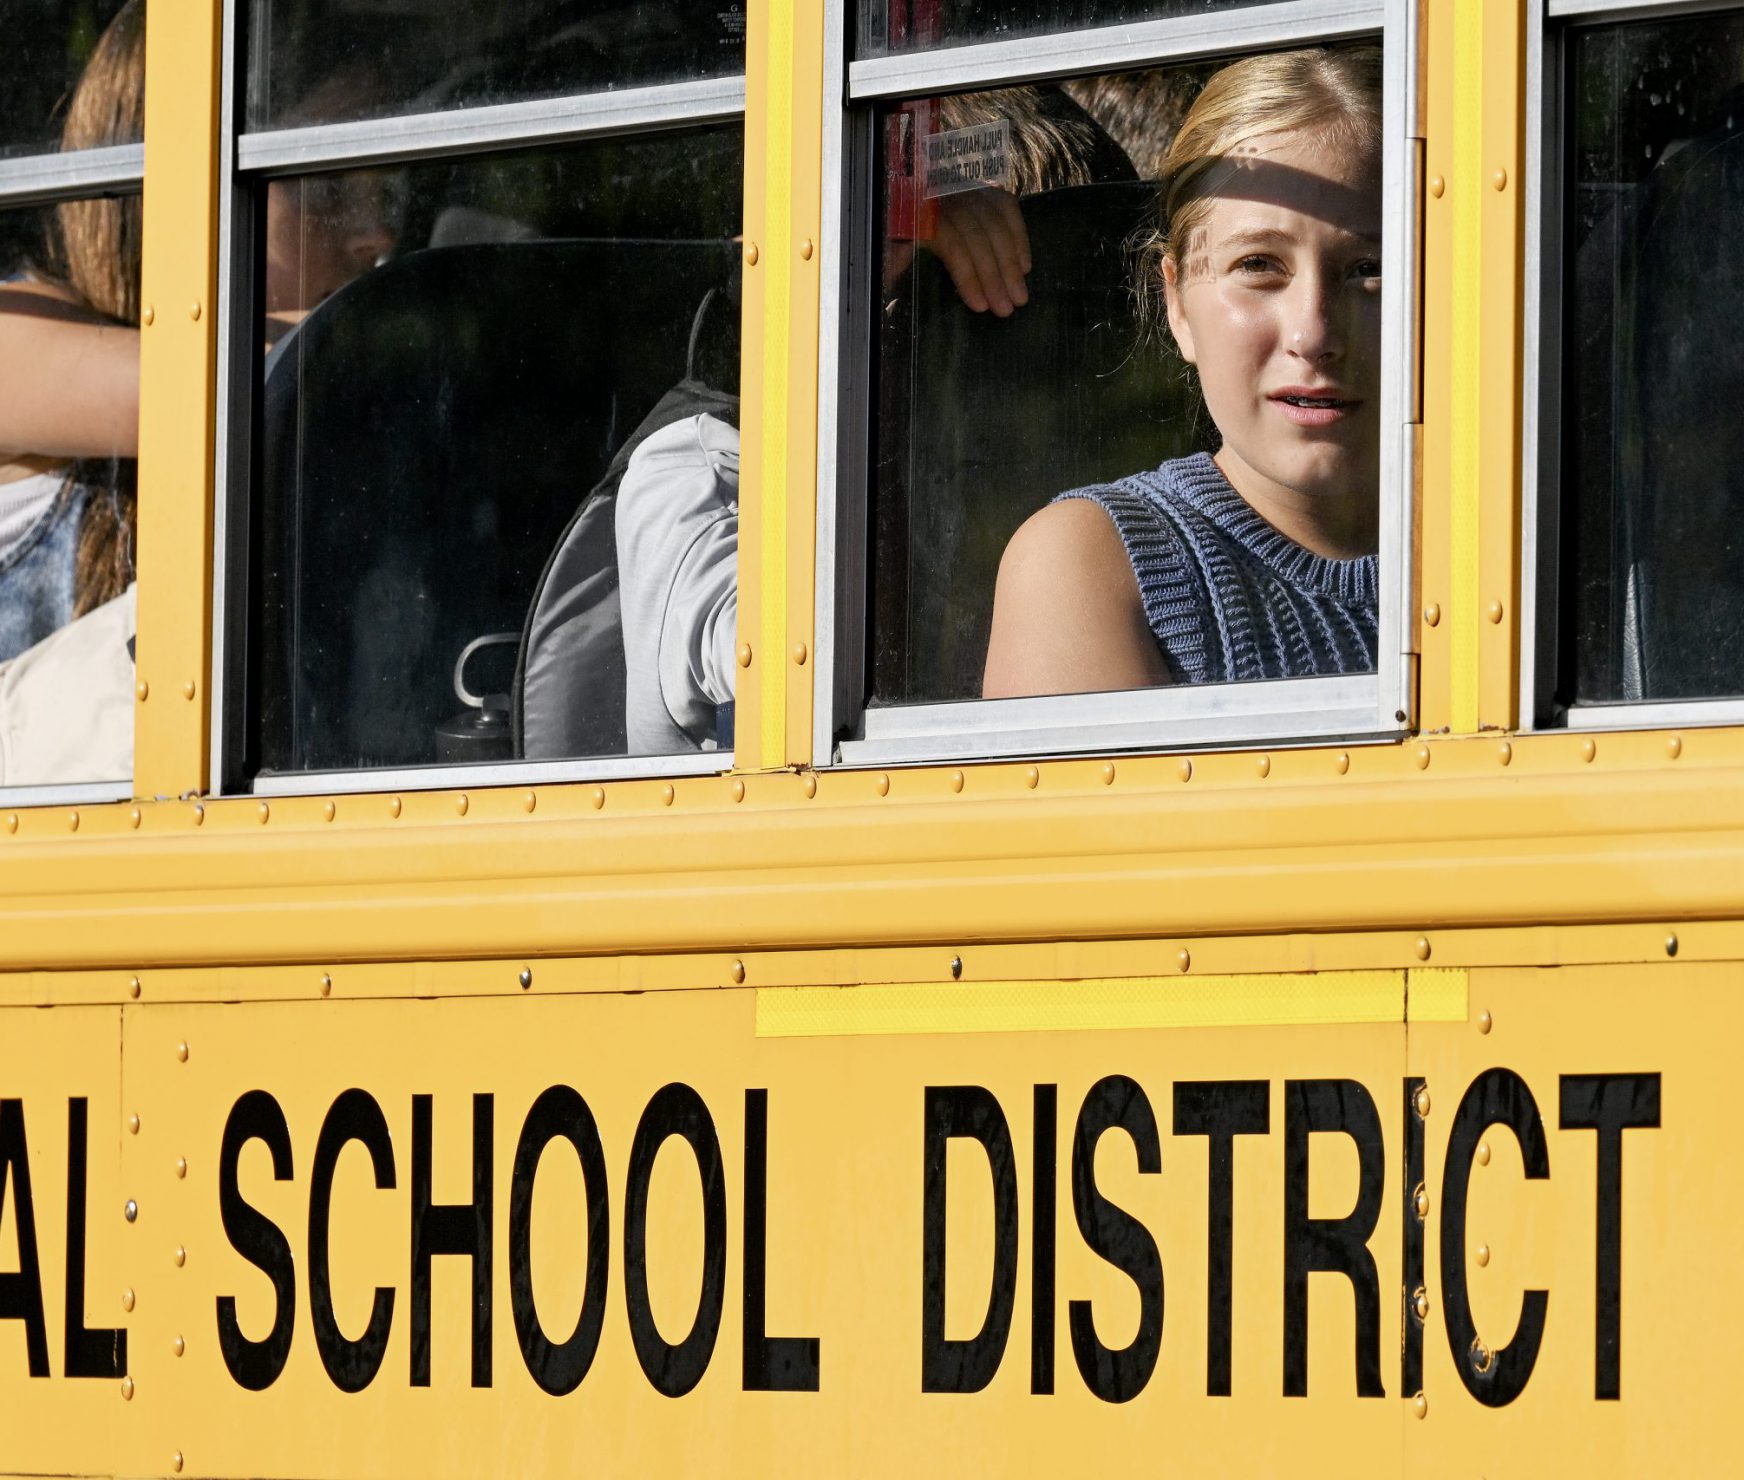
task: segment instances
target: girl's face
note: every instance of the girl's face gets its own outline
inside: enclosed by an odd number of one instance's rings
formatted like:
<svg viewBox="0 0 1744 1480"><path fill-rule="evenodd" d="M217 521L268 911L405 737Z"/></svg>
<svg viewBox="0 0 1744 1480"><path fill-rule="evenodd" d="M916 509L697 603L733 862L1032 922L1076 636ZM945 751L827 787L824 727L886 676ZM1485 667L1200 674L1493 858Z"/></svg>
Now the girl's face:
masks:
<svg viewBox="0 0 1744 1480"><path fill-rule="evenodd" d="M1268 506L1311 517L1323 499L1377 507L1379 482L1380 196L1377 152L1320 131L1263 136L1206 178L1209 207L1164 272L1171 329L1186 359L1197 367L1206 404L1224 443L1216 459L1235 489L1264 513Z"/></svg>

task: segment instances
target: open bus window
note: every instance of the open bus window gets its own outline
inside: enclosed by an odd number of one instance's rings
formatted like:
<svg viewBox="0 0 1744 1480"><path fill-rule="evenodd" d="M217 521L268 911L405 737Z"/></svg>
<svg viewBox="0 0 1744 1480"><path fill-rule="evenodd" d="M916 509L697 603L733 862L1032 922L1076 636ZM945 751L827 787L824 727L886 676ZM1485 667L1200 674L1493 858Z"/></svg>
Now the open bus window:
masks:
<svg viewBox="0 0 1744 1480"><path fill-rule="evenodd" d="M648 595L618 571L625 475L636 454L705 414L715 418L736 497L740 131L737 126L669 132L532 151L273 178L255 188L260 292L257 457L254 736L258 774L717 751L730 745L734 568L730 545L690 653L665 656L709 670L712 703L665 714L645 638Z"/></svg>
<svg viewBox="0 0 1744 1480"><path fill-rule="evenodd" d="M1194 18L1218 11L1264 5L1269 0L865 0L860 7L859 56L864 57L920 52L942 47L1026 38L1080 28L1154 20Z"/></svg>
<svg viewBox="0 0 1744 1480"><path fill-rule="evenodd" d="M98 138L90 130L68 133L69 103L107 28L123 8L138 12L137 25L143 30L143 0L124 5L124 0L32 0L29 4L6 7L4 47L0 47L0 95L5 101L0 110L0 158L140 142L140 118L132 117L118 136Z"/></svg>
<svg viewBox="0 0 1744 1480"><path fill-rule="evenodd" d="M1398 380L1383 369L1398 343L1381 263L1403 246L1383 239L1403 192L1388 187L1382 46L1373 41L1310 46L879 102L872 121L876 277L867 349L873 393L864 512L869 563L861 688L834 728L842 759L1079 749L1391 727L1394 706L1376 704L1389 568L1404 492L1382 469L1400 466ZM965 7L979 17L1022 9L1059 26L1048 7Z"/></svg>
<svg viewBox="0 0 1744 1480"><path fill-rule="evenodd" d="M1744 315L1744 12L1610 25L1569 32L1564 157L1560 620L1557 700L1571 707L1744 696L1744 418L1744 352L1734 331Z"/></svg>
<svg viewBox="0 0 1744 1480"><path fill-rule="evenodd" d="M416 4L384 4L377 0L252 0L252 38L246 109L250 129L272 129L546 99L565 95L737 75L744 71L746 0L421 0Z"/></svg>

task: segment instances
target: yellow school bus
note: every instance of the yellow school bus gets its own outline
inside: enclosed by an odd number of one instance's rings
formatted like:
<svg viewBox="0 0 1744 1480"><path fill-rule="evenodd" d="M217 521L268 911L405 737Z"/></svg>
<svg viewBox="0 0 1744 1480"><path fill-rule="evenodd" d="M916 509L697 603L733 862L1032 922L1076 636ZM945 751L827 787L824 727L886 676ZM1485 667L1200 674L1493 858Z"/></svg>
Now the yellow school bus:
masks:
<svg viewBox="0 0 1744 1480"><path fill-rule="evenodd" d="M1731 0L727 0L518 6L491 0L153 0L143 43L143 138L72 139L76 100L121 4L66 0L0 66L0 246L42 235L1 273L137 354L137 448L0 440L54 508L102 501L137 454L137 583L95 669L34 647L1 674L0 1013L0 1474L228 1476L1178 1473L1428 1475L1717 1473L1729 1468L1738 1158L1724 1107L1744 1015L1744 633L1737 433L1744 247L1744 7ZM1000 551L1053 494L1217 445L1172 343L1138 340L1126 248L1192 100L1237 57L1380 48L1371 415L1379 480L1371 651L1362 671L993 698L981 688ZM687 660L646 646L653 629L625 531L649 529L661 580L700 551L631 521L651 409L669 387L720 433L686 473L733 480L705 535L727 564ZM143 265L132 317L78 288L70 205L138 201ZM965 200L1019 212L1030 301L975 305L945 244ZM606 508L606 561L563 575ZM717 687L687 711L671 692L708 669ZM575 658L602 619L612 672ZM637 729L650 682L664 731Z"/></svg>

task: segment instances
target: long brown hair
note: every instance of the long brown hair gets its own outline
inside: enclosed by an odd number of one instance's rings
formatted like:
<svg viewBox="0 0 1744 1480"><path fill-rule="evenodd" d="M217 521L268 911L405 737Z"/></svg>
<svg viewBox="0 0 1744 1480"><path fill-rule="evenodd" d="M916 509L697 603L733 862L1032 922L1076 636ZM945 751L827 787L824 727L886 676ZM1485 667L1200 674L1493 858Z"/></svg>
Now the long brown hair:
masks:
<svg viewBox="0 0 1744 1480"><path fill-rule="evenodd" d="M141 197L134 195L63 202L55 207L48 268L98 313L122 326L139 325L142 218ZM145 0L127 0L100 38L67 105L61 137L63 151L136 143L144 136ZM108 458L77 461L68 479L91 490L80 526L74 578L76 615L81 615L121 594L133 579L137 514L137 470L133 459Z"/></svg>

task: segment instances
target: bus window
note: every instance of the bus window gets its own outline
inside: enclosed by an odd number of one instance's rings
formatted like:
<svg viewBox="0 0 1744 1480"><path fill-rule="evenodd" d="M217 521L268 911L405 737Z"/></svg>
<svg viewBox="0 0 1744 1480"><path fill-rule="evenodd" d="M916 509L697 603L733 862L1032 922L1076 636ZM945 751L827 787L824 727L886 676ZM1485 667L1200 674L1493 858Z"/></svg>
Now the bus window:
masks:
<svg viewBox="0 0 1744 1480"><path fill-rule="evenodd" d="M62 138L68 102L105 30L124 7L124 0L34 0L28 5L8 6L5 21L5 46L0 51L0 94L6 101L0 112L0 158L33 155L65 148L104 147L91 138L70 145ZM102 142L113 145L137 144L142 136L137 118L123 134Z"/></svg>
<svg viewBox="0 0 1744 1480"><path fill-rule="evenodd" d="M138 421L142 131L144 90L144 2L36 7L9 29L4 69L9 98L0 142L0 286L0 786L11 801L129 794L132 767L134 595Z"/></svg>
<svg viewBox="0 0 1744 1480"><path fill-rule="evenodd" d="M407 26L391 73L358 41L376 23L349 20L324 41L327 72L302 91L295 128L242 134L231 214L236 253L228 339L233 371L224 540L227 620L222 784L267 791L359 784L446 785L457 767L472 784L513 766L502 777L704 772L732 764L743 84L644 102L647 128L629 129L609 98L577 94L526 143L522 116L470 107L422 118L316 127L320 120L407 106L396 59L406 53L442 73L410 107L437 95L491 103L533 86L488 57L549 57L539 89L600 87L603 75L568 65L611 39L621 81L742 67L742 35L723 51L724 7L518 5L463 8L491 45L419 53L418 38L458 32L396 11L392 25ZM286 17L316 8L275 6L249 58L251 87L283 62ZM315 78L316 52L302 53L303 76Z"/></svg>
<svg viewBox="0 0 1744 1480"><path fill-rule="evenodd" d="M1631 706L1740 698L1744 689L1744 430L1736 408L1744 397L1744 355L1732 330L1744 313L1744 10L1693 17L1584 27L1567 32L1563 171L1559 598L1543 620L1555 624L1557 689L1550 714L1573 724L1623 723Z"/></svg>
<svg viewBox="0 0 1744 1480"><path fill-rule="evenodd" d="M1202 17L1208 12L1265 5L1269 0L867 0L860 6L859 57L920 52L942 47L1042 36L1068 30L1143 21Z"/></svg>
<svg viewBox="0 0 1744 1480"><path fill-rule="evenodd" d="M1408 253L1401 117L1376 39L1298 44L1232 58L1181 25L1182 60L1169 60L1170 25L1158 23L1154 65L1040 80L1027 42L1004 48L1013 74L987 89L906 92L895 59L849 80L870 93L860 125L875 187L867 214L876 272L845 289L865 304L863 341L839 347L871 386L864 461L845 455L860 432L838 442L837 577L831 757L851 762L1180 745L1394 729L1403 715L1398 652L1406 501L1401 292L1396 266ZM950 6L935 7L940 26L1004 27L1019 11L1055 28L1096 7ZM927 80L949 83L948 53L925 62ZM894 24L886 7L863 6L861 22ZM1059 37L1094 56L1095 32ZM854 548L868 551L864 576L850 568ZM865 588L863 607L839 597Z"/></svg>
<svg viewBox="0 0 1744 1480"><path fill-rule="evenodd" d="M557 98L566 95L738 75L744 71L746 0L423 0L417 5L349 4L328 0L253 0L254 35L247 89L248 128L261 130ZM361 76L384 79L383 85L365 91L342 83Z"/></svg>

